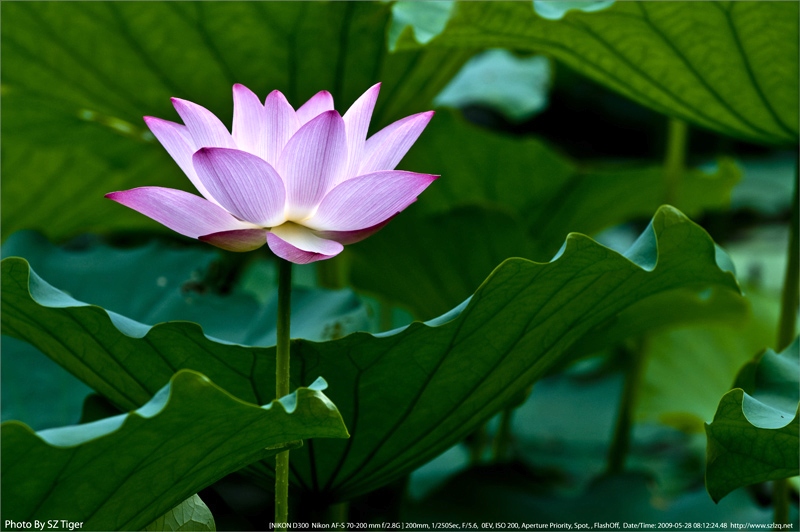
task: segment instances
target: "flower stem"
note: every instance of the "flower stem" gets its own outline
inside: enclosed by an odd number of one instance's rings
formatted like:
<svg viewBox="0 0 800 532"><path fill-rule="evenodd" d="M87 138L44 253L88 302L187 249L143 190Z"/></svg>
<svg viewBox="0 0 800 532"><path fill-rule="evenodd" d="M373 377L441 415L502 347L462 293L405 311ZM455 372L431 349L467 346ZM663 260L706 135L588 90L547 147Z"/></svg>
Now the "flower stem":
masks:
<svg viewBox="0 0 800 532"><path fill-rule="evenodd" d="M795 178L794 197L791 210L789 229L789 246L787 258L787 264L781 301L781 309L776 350L780 352L790 345L794 339L796 333L795 328L800 300L800 256L800 231L798 227L800 220L800 207L798 197L800 193L800 187L797 166L795 172Z"/></svg>
<svg viewBox="0 0 800 532"><path fill-rule="evenodd" d="M511 419L516 407L509 406L502 411L500 419L500 423L492 445L492 458L494 463L500 463L506 460L509 446L511 442Z"/></svg>
<svg viewBox="0 0 800 532"><path fill-rule="evenodd" d="M664 199L665 203L672 205L676 205L679 201L681 193L681 186L685 169L686 149L688 134L688 126L683 120L676 118L670 118L668 124L668 134L665 159L664 164L665 194Z"/></svg>
<svg viewBox="0 0 800 532"><path fill-rule="evenodd" d="M292 263L279 258L278 291L277 333L276 364L276 395L278 399L289 394L290 385L290 316ZM275 530L286 531L285 525L288 521L289 454L288 450L276 455L275 484Z"/></svg>
<svg viewBox="0 0 800 532"><path fill-rule="evenodd" d="M787 264L781 301L781 310L778 331L776 351L781 352L791 344L796 334L796 324L800 299L800 178L799 171L800 161L796 161L794 193L790 217L789 230L789 247L787 257ZM780 479L773 482L773 503L774 517L773 522L777 524L789 524L789 488L787 479Z"/></svg>
<svg viewBox="0 0 800 532"><path fill-rule="evenodd" d="M624 385L620 401L613 437L608 454L606 472L610 474L617 474L623 471L629 450L633 420L633 415L636 398L643 374L644 362L644 357L646 349L646 341L643 339L638 342L634 349L624 349L627 360L627 366L624 381Z"/></svg>

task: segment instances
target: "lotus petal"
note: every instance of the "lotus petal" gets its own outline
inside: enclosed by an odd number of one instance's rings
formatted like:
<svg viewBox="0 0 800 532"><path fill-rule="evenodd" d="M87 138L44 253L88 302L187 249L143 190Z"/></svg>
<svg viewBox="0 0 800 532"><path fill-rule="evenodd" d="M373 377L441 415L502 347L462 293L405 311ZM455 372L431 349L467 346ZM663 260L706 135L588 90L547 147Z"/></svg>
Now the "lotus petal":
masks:
<svg viewBox="0 0 800 532"><path fill-rule="evenodd" d="M255 228L253 224L238 220L223 208L200 197L183 191L160 187L138 187L130 190L108 193L106 197L135 210L155 220L173 230L188 237L197 238L201 235L224 231Z"/></svg>
<svg viewBox="0 0 800 532"><path fill-rule="evenodd" d="M274 228L267 235L267 242L270 248L277 256L297 264L305 264L316 261L330 258L340 253L343 249L343 245L338 242L321 238L315 235L312 231L305 227L290 222Z"/></svg>

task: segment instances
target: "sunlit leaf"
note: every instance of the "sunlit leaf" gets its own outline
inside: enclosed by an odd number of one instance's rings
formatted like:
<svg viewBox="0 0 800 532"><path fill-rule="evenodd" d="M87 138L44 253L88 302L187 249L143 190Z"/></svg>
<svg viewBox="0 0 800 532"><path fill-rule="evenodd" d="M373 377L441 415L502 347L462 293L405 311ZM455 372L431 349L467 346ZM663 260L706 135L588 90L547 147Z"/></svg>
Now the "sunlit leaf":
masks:
<svg viewBox="0 0 800 532"><path fill-rule="evenodd" d="M292 341L292 383L300 383L322 374L331 384L331 394L353 437L345 443L317 440L293 454L294 482L328 501L344 500L372 490L412 470L462 439L553 367L576 341L627 308L645 298L678 289L713 287L737 291L733 275L717 266L717 250L707 234L675 209L663 207L634 246L624 256L576 233L569 236L561 253L550 263L541 264L522 259L509 259L494 271L468 302L428 324L417 323L396 332L378 335L356 333L337 340L320 343L298 340ZM36 276L22 259L9 258L3 262L3 332L29 341L119 405L134 405L156 391L179 368L190 368L202 372L243 400L252 402L274 394L274 350L219 343L208 338L196 324L172 322L149 327L98 308L74 301ZM265 488L271 484L269 463L262 462L250 472L261 476Z"/></svg>
<svg viewBox="0 0 800 532"><path fill-rule="evenodd" d="M625 1L592 13L571 11L558 20L547 20L536 13L531 2L459 2L445 30L428 42L427 47L501 47L547 54L595 80L648 107L724 134L766 144L794 145L798 138L798 4L793 2L663 2ZM398 48L418 48L412 32L405 32L397 44Z"/></svg>
<svg viewBox="0 0 800 532"><path fill-rule="evenodd" d="M800 341L797 340L780 355L768 350L745 367L734 388L722 397L713 421L706 425L707 445L706 487L713 500L718 501L737 488L764 481L788 478L800 474L800 459L798 455L800 418Z"/></svg>
<svg viewBox="0 0 800 532"><path fill-rule="evenodd" d="M148 525L144 530L150 532L156 532L167 531L171 532L186 531L216 531L216 528L213 516L208 508L198 495L196 494L179 504L174 508Z"/></svg>
<svg viewBox="0 0 800 532"><path fill-rule="evenodd" d="M4 494L4 519L27 521L65 520L83 523L83 530L140 530L202 488L256 460L263 459L299 444L298 440L315 437L342 438L348 434L337 409L320 390L326 386L322 380L262 407L246 403L232 396L198 373L184 370L178 372L162 390L137 411L88 424L52 429L36 433L22 423L12 421L2 424L2 483Z"/></svg>

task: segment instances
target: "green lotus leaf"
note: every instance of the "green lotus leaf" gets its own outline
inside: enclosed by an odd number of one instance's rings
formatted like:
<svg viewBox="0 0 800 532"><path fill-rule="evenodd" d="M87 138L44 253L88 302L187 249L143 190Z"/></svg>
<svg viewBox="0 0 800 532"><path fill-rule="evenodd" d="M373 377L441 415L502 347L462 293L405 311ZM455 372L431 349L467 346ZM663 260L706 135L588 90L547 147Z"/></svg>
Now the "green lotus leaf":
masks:
<svg viewBox="0 0 800 532"><path fill-rule="evenodd" d="M133 412L86 424L35 432L21 422L11 421L2 424L2 484L4 495L4 520L23 521L65 520L83 523L83 530L140 530L207 485L255 461L299 445L299 440L315 437L346 438L348 434L338 410L321 391L327 386L321 378L310 386L262 407L246 403L224 391L200 373L182 369L146 404Z"/></svg>
<svg viewBox="0 0 800 532"><path fill-rule="evenodd" d="M617 2L605 9L591 13L570 11L559 20L548 20L537 14L531 2L501 2L456 2L456 8L445 29L426 44L426 48L480 48L499 47L547 54L568 66L645 106L723 134L766 144L795 145L798 135L798 5L792 2ZM416 49L420 47L412 31L405 31L398 40L397 49Z"/></svg>
<svg viewBox="0 0 800 532"><path fill-rule="evenodd" d="M563 156L538 139L509 137L474 126L450 112L439 112L427 128L425 139L403 162L410 168L422 168L443 176L421 196L418 202L380 233L348 250L353 257L350 280L356 287L409 309L418 318L429 319L445 312L467 298L496 265L511 256L541 261L550 259L562 244L569 230L593 235L604 229L634 219L647 219L662 203L666 194L663 167L653 166L582 164ZM734 162L723 158L713 174L694 169L686 171L681 195L675 205L690 216L729 205L732 189L741 176Z"/></svg>
<svg viewBox="0 0 800 532"><path fill-rule="evenodd" d="M171 532L188 531L206 531L215 532L216 528L213 516L208 508L198 495L196 494L181 503L161 517L149 524L144 530L147 532L156 532L167 531Z"/></svg>
<svg viewBox="0 0 800 532"><path fill-rule="evenodd" d="M781 354L768 350L745 366L736 383L739 387L732 389L722 397L712 423L706 424L707 446L706 487L713 500L718 501L737 488L760 482L787 478L800 475L800 458L797 451L800 441L798 434L800 425L800 343L797 339Z"/></svg>
<svg viewBox="0 0 800 532"><path fill-rule="evenodd" d="M473 52L432 49L388 54L385 42L392 5L376 2L292 3L207 2L130 4L109 2L83 2L3 4L2 8L3 110L3 238L19 229L37 229L56 240L87 231L142 230L163 231L159 224L114 205L102 197L109 191L152 185L190 190L192 185L141 122L144 115L178 121L169 97L180 97L207 107L230 126L232 111L231 86L242 83L264 98L271 90L280 89L296 108L319 90L330 90L341 113L374 82L384 83L371 125L374 130L408 114L428 110L433 99Z"/></svg>
<svg viewBox="0 0 800 532"><path fill-rule="evenodd" d="M317 439L293 454L294 482L327 502L349 499L392 481L439 454L476 429L560 361L574 343L627 308L647 298L678 289L710 287L738 291L734 276L717 265L718 250L705 232L672 207L662 207L631 250L622 255L580 234L571 234L553 262L541 264L522 259L508 259L493 272L468 301L435 320L380 335L357 333L329 342L292 341L292 384L307 382L311 375L323 375L331 384L331 395L353 436L345 443ZM148 327L94 306L77 303L33 274L24 260L12 257L2 262L3 332L29 341L115 403L127 407L140 404L166 382L176 369L187 368L202 372L244 401L254 402L274 394L274 348L252 348L210 340L196 324L173 322ZM271 464L262 462L247 468L269 488Z"/></svg>
<svg viewBox="0 0 800 532"><path fill-rule="evenodd" d="M222 255L210 247L183 247L155 241L136 248L117 249L97 243L58 249L36 232L18 232L7 239L2 248L4 256L23 256L31 263L31 268L77 300L89 302L142 323L156 323L174 320L185 320L200 324L208 335L225 341L251 345L274 345L276 336L277 296L273 263L255 261L245 272L245 277L252 277L253 291L236 286L226 295L216 293L215 279L225 277L225 259L236 259L243 255ZM20 420L37 430L76 423L80 417L82 400L92 390L29 344L4 335L2 342L2 420ZM369 308L350 290L329 291L295 285L293 289L292 319L293 331L298 336L313 340L327 340L370 327ZM313 274L297 267L296 280L301 281L304 274Z"/></svg>

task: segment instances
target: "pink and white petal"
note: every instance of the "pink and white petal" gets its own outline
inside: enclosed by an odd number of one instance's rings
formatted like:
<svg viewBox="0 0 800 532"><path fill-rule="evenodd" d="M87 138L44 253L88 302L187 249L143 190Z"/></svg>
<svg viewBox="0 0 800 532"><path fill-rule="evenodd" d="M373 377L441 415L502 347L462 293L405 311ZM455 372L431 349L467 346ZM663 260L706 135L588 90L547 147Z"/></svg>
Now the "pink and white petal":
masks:
<svg viewBox="0 0 800 532"><path fill-rule="evenodd" d="M265 101L266 118L263 150L264 154L263 158L272 165L276 165L281 153L289 140L298 130L300 123L293 108L282 93L276 90L269 94Z"/></svg>
<svg viewBox="0 0 800 532"><path fill-rule="evenodd" d="M284 222L284 205L286 195L283 182L278 174L269 163L250 153L239 150L223 148L201 148L193 155L193 163L198 176L208 190L228 212L239 218L261 226L270 227Z"/></svg>
<svg viewBox="0 0 800 532"><path fill-rule="evenodd" d="M264 158L264 133L266 129L266 115L264 107L256 94L246 87L236 83L233 87L233 96L234 106L232 128L232 136L238 149L252 153L260 157Z"/></svg>
<svg viewBox="0 0 800 532"><path fill-rule="evenodd" d="M345 171L341 178L342 181L356 176L361 164L362 155L371 117L377 100L381 85L378 83L369 88L362 96L358 98L343 116L347 136L348 150L348 163Z"/></svg>
<svg viewBox="0 0 800 532"><path fill-rule="evenodd" d="M278 256L293 263L304 264L333 257L343 251L343 245L338 242L317 237L314 233L307 228L293 223L287 223L271 229L267 236L267 242L271 250Z"/></svg>
<svg viewBox="0 0 800 532"><path fill-rule="evenodd" d="M347 161L347 146L345 129L343 120L336 111L326 111L301 127L288 142L281 155L276 169L286 185L286 216L288 220L300 222L310 216L337 180L343 171Z"/></svg>
<svg viewBox="0 0 800 532"><path fill-rule="evenodd" d="M418 138L429 122L434 114L433 110L406 117L391 124L375 134L366 141L362 158L362 163L358 172L359 175L384 170L393 170Z"/></svg>
<svg viewBox="0 0 800 532"><path fill-rule="evenodd" d="M317 93L313 96L297 110L297 117L301 126L326 111L334 110L334 104L332 95L327 91L324 90Z"/></svg>
<svg viewBox="0 0 800 532"><path fill-rule="evenodd" d="M229 251L240 252L252 251L261 247L266 243L267 229L244 229L219 232L200 236L199 240L206 242L215 246Z"/></svg>
<svg viewBox="0 0 800 532"><path fill-rule="evenodd" d="M224 125L215 115L203 107L192 102L176 98L172 98L173 105L187 127L196 148L205 147L237 148L233 138Z"/></svg>
<svg viewBox="0 0 800 532"><path fill-rule="evenodd" d="M192 162L192 156L196 149L186 126L169 121L145 115L144 120L150 130L183 171L198 191L207 199L215 203L217 202L208 192L196 174Z"/></svg>
<svg viewBox="0 0 800 532"><path fill-rule="evenodd" d="M178 190L160 187L141 187L128 190L108 193L105 197L133 209L183 235L194 238L207 234L216 232L255 228L253 224L241 221L236 218L219 206L193 194Z"/></svg>
<svg viewBox="0 0 800 532"><path fill-rule="evenodd" d="M359 230L347 231L315 231L316 235L322 238L336 241L344 245L356 243L369 237L377 232L390 222L395 217L393 216L371 227Z"/></svg>
<svg viewBox="0 0 800 532"><path fill-rule="evenodd" d="M342 183L329 192L322 201L315 215L303 224L318 231L352 231L371 227L384 221L403 210L439 176L394 170L371 173L351 179Z"/></svg>

